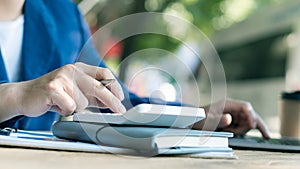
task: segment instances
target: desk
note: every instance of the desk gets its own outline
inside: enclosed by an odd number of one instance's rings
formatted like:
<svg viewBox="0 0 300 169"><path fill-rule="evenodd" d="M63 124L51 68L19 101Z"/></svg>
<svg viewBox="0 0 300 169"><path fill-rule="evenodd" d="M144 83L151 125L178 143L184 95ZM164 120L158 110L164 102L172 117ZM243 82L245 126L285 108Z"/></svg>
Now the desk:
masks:
<svg viewBox="0 0 300 169"><path fill-rule="evenodd" d="M246 151L234 150L235 154L240 158L236 160L214 159L206 159L183 157L156 157L146 158L126 156L121 156L108 154L86 153L40 150L16 148L8 148L0 147L1 169L11 168L30 169L42 169L55 168L68 169L66 168L75 169L97 168L106 169L114 168L119 169L139 169L143 168L160 169L186 169L193 168L198 169L203 168L207 169L216 168L227 169L225 168L248 169L270 169L299 168L300 164L300 154L282 153L255 151Z"/></svg>

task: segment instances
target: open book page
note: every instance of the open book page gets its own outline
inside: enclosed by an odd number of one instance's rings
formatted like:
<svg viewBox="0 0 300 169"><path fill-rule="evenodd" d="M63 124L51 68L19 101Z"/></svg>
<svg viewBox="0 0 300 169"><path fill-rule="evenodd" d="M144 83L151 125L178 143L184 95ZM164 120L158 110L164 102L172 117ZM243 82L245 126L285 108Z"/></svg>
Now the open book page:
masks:
<svg viewBox="0 0 300 169"><path fill-rule="evenodd" d="M110 153L127 154L131 154L136 152L134 150L119 148L110 147L93 144L74 141L62 139L60 139L56 137L50 132L37 132L29 131L17 130L19 131L15 133L11 133L10 136L0 136L0 145L16 147L25 147L41 149L64 150L68 151L91 152Z"/></svg>

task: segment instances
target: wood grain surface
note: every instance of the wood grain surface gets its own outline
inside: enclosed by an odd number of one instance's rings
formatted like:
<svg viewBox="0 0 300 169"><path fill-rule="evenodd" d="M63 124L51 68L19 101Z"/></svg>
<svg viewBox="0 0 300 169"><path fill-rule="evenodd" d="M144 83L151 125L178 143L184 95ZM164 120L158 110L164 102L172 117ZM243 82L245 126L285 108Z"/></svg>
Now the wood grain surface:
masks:
<svg viewBox="0 0 300 169"><path fill-rule="evenodd" d="M198 169L203 168L207 169L216 168L226 169L224 168L243 169L282 169L286 168L291 169L293 168L298 169L300 168L300 154L256 151L249 151L235 150L235 155L237 155L239 159L208 159L185 157L178 157L174 156L170 157L150 157L152 158L139 157L125 156L109 154L73 152L60 151L42 150L32 149L16 148L6 147L0 147L0 169L48 169L52 168L61 169L86 169L88 168L117 169L186 169L192 168Z"/></svg>

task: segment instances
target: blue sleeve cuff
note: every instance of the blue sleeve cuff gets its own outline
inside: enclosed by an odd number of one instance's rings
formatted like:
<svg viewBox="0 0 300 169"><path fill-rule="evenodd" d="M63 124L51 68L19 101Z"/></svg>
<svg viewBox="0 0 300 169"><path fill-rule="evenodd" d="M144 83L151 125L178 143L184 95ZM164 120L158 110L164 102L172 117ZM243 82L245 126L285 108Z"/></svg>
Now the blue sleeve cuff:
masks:
<svg viewBox="0 0 300 169"><path fill-rule="evenodd" d="M18 122L20 120L25 116L21 115L19 116L17 116L13 118L8 120L1 123L0 124L0 128L7 128L5 127L13 128L17 128L16 125Z"/></svg>
<svg viewBox="0 0 300 169"><path fill-rule="evenodd" d="M0 84L5 83L9 82L6 80L0 80Z"/></svg>

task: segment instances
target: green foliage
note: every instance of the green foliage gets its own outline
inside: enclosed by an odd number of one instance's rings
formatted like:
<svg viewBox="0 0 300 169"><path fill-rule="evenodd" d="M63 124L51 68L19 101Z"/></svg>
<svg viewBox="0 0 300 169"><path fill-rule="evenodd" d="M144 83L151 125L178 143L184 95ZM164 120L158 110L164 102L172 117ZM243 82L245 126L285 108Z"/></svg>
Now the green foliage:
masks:
<svg viewBox="0 0 300 169"><path fill-rule="evenodd" d="M111 21L123 16L139 12L145 12L149 11L160 12L164 12L174 14L174 13L190 21L191 22L207 35L210 36L217 30L229 27L231 25L244 19L257 9L271 4L284 1L282 0L99 0L98 5L95 6L91 12L97 19L97 25L100 27ZM124 41L124 53L122 57L123 59L135 51L147 48L158 48L172 51L178 46L179 42L169 37L158 35L146 34L148 35L140 35L129 38ZM73 0L78 3L83 0Z"/></svg>

